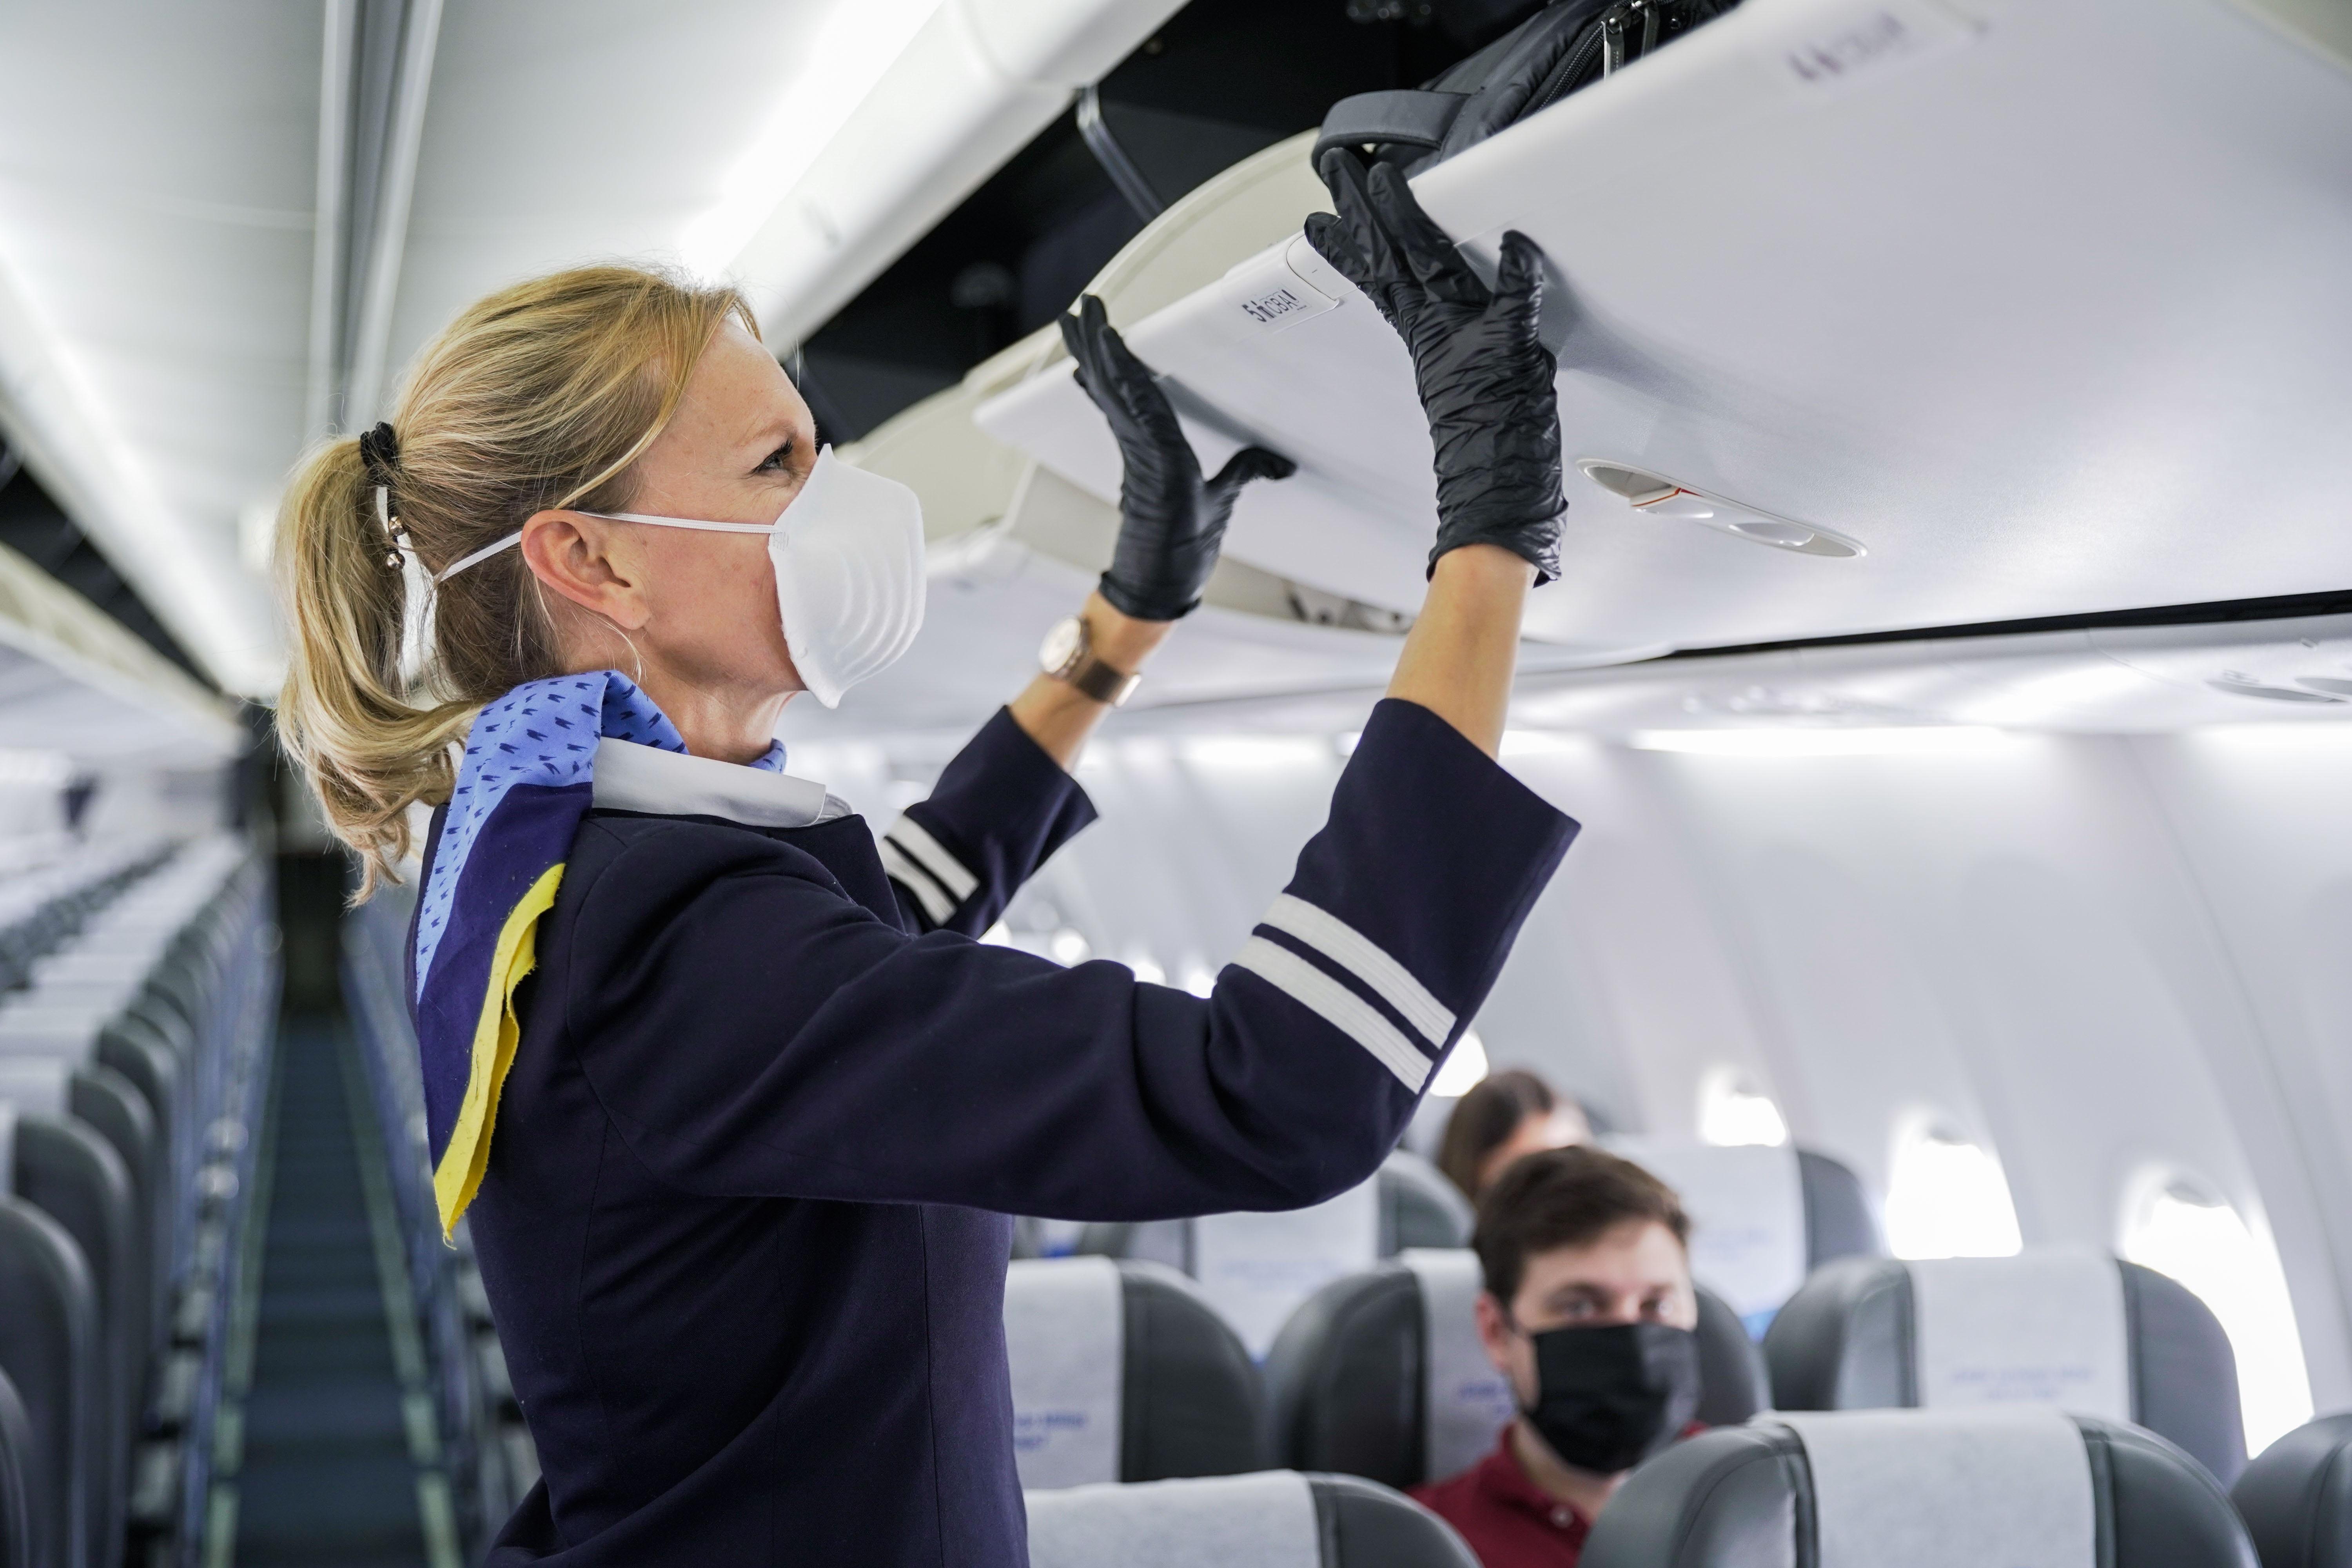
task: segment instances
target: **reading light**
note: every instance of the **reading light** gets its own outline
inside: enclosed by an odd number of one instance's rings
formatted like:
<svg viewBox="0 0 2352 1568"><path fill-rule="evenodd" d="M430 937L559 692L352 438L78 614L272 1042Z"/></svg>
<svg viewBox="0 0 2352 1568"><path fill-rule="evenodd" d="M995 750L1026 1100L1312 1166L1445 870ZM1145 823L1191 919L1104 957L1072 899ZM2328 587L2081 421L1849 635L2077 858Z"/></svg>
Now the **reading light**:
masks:
<svg viewBox="0 0 2352 1568"><path fill-rule="evenodd" d="M1895 728L1654 730L1636 731L1626 742L1634 750L1692 754L1753 757L1790 757L1948 755L1988 752L2013 744L2016 738L2002 730L1983 726L1918 726Z"/></svg>

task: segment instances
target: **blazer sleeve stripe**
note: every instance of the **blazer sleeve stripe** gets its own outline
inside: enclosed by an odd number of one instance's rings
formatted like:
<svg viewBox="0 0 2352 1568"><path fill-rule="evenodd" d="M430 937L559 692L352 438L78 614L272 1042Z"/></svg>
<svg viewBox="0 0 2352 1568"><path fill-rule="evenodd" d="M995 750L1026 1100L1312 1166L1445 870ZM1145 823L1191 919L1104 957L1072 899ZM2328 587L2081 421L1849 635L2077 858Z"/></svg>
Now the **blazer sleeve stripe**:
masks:
<svg viewBox="0 0 2352 1568"><path fill-rule="evenodd" d="M925 868L958 904L971 895L980 886L979 879L912 818L902 816L885 837L887 841L895 842L903 852Z"/></svg>
<svg viewBox="0 0 2352 1568"><path fill-rule="evenodd" d="M1432 1062L1372 1006L1344 985L1297 954L1261 937L1251 936L1232 963L1256 974L1355 1040L1412 1091L1418 1093L1430 1074Z"/></svg>
<svg viewBox="0 0 2352 1568"><path fill-rule="evenodd" d="M917 864L891 838L886 837L880 842L879 850L886 873L913 896L935 927L944 927L953 913L956 902L924 868Z"/></svg>
<svg viewBox="0 0 2352 1568"><path fill-rule="evenodd" d="M1442 1049L1453 1033L1456 1018L1397 960L1350 925L1317 906L1286 893L1280 895L1264 917L1262 923L1298 939L1357 977L1425 1037L1433 1049Z"/></svg>

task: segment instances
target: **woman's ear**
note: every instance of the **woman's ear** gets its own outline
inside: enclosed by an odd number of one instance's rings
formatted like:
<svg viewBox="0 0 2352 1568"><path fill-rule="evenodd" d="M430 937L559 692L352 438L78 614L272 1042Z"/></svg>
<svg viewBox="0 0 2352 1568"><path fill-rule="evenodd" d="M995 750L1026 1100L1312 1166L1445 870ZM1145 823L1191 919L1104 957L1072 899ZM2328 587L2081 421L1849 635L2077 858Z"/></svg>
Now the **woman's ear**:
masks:
<svg viewBox="0 0 2352 1568"><path fill-rule="evenodd" d="M602 520L567 510L535 512L523 525L520 548L531 572L543 585L625 631L643 627L650 616L638 563L627 541L627 532Z"/></svg>

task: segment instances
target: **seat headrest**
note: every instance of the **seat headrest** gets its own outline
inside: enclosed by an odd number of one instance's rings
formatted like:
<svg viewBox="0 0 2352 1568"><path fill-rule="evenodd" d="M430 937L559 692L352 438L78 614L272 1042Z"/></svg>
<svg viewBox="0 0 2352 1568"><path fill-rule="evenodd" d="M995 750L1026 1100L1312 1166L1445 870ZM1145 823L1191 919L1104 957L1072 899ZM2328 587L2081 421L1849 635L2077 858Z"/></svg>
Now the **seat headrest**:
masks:
<svg viewBox="0 0 2352 1568"><path fill-rule="evenodd" d="M1234 1474L1259 1468L1262 1420L1258 1373L1237 1337L1190 1281L1161 1265L1097 1258L1015 1261L1007 1270L1004 1321L1014 1416L1016 1466L1024 1488L1038 1489L1107 1482Z"/></svg>
<svg viewBox="0 0 2352 1568"><path fill-rule="evenodd" d="M1846 1410L1895 1407L1940 1409L2038 1404L2145 1426L2177 1442L2226 1482L2243 1464L2234 1355L2218 1322L2197 1298L2168 1279L2088 1248L2053 1247L2007 1258L1903 1261L1849 1258L1819 1269L1775 1319L1764 1341L1775 1403L1783 1410Z"/></svg>
<svg viewBox="0 0 2352 1568"><path fill-rule="evenodd" d="M2197 1462L2152 1434L2118 1423L2029 1407L1765 1415L1746 1426L1700 1434L1638 1468L1597 1521L1581 1555L1586 1568L2252 1568L2251 1545L2225 1495Z"/></svg>
<svg viewBox="0 0 2352 1568"><path fill-rule="evenodd" d="M1289 1314L1313 1292L1332 1279L1369 1268L1378 1258L1381 1215L1376 1179L1308 1208L1276 1214L1241 1213L1204 1216L1192 1222L1190 1273L1255 1356L1264 1356Z"/></svg>
<svg viewBox="0 0 2352 1568"><path fill-rule="evenodd" d="M1254 1356L1264 1356L1286 1319L1314 1290L1335 1279L1361 1271L1409 1247L1465 1247L1474 1219L1467 1203L1444 1176L1419 1155L1393 1151L1373 1179L1322 1205L1286 1213L1218 1215L1201 1218L1086 1226L1075 1242L1077 1253L1158 1262L1191 1275L1239 1332Z"/></svg>
<svg viewBox="0 0 2352 1568"><path fill-rule="evenodd" d="M2231 1490L2257 1549L2263 1568L2337 1568L2352 1560L2352 1413L2317 1418L2278 1439L2248 1465Z"/></svg>
<svg viewBox="0 0 2352 1568"><path fill-rule="evenodd" d="M1465 1249L1414 1249L1380 1268L1329 1285L1293 1316L1265 1363L1273 1458L1305 1468L1354 1473L1401 1489L1457 1474L1490 1450L1517 1407L1507 1382L1487 1359L1475 1329L1475 1301L1484 1285L1476 1255ZM1728 1306L1702 1289L1699 1334L1705 1386L1699 1418L1712 1425L1744 1421L1765 1405L1765 1380L1760 1355Z"/></svg>
<svg viewBox="0 0 2352 1568"><path fill-rule="evenodd" d="M1031 1568L1228 1568L1240 1562L1267 1568L1321 1568L1321 1551L1312 1492L1303 1475L1279 1471L1207 1480L1174 1480L1113 1486L1088 1486L1026 1497Z"/></svg>
<svg viewBox="0 0 2352 1568"><path fill-rule="evenodd" d="M1721 1296L1759 1332L1769 1316L1802 1285L1808 1268L1806 1218L1801 1171L1795 1152L1788 1147L1707 1145L1614 1136L1607 1142L1611 1151L1643 1166L1676 1192L1692 1222L1689 1248L1693 1276Z"/></svg>
<svg viewBox="0 0 2352 1568"><path fill-rule="evenodd" d="M1353 1478L1276 1471L1226 1478L1078 1488L1027 1496L1030 1561L1034 1568L1477 1568L1476 1560L1444 1524L1406 1498Z"/></svg>
<svg viewBox="0 0 2352 1568"><path fill-rule="evenodd" d="M1015 1462L1024 1488L1042 1489L1119 1480L1120 1387L1124 1356L1123 1304L1118 1267L1108 1258L1069 1258L1010 1264L1005 1280L1004 1323L1013 1414Z"/></svg>
<svg viewBox="0 0 2352 1568"><path fill-rule="evenodd" d="M1412 1248L1457 1248L1468 1246L1475 1225L1475 1213L1467 1199L1432 1163L1402 1148L1390 1153L1376 1178L1381 1218L1379 1255L1385 1258Z"/></svg>

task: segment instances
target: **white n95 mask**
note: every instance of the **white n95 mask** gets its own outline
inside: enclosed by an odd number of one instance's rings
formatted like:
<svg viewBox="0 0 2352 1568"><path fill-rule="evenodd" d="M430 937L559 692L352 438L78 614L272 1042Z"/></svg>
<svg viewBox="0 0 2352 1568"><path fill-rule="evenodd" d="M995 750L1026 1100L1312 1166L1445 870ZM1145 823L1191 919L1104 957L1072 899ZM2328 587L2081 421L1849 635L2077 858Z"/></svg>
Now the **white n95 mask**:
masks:
<svg viewBox="0 0 2352 1568"><path fill-rule="evenodd" d="M769 542L784 637L803 682L823 705L833 709L848 688L894 664L912 644L923 622L927 584L920 502L911 488L835 459L829 446L821 449L809 479L775 523Z"/></svg>
<svg viewBox="0 0 2352 1568"><path fill-rule="evenodd" d="M927 594L920 503L911 488L837 460L829 445L821 449L809 479L772 524L744 524L632 513L584 513L610 520L699 531L766 534L774 572L780 616L789 652L805 688L826 708L835 707L848 688L890 666L908 649L921 626ZM453 563L434 578L436 584L520 540L518 532Z"/></svg>

